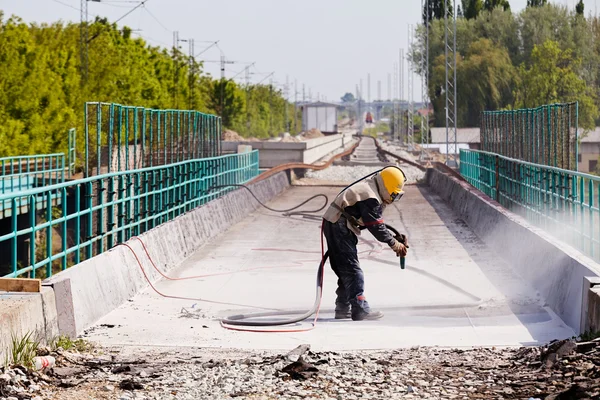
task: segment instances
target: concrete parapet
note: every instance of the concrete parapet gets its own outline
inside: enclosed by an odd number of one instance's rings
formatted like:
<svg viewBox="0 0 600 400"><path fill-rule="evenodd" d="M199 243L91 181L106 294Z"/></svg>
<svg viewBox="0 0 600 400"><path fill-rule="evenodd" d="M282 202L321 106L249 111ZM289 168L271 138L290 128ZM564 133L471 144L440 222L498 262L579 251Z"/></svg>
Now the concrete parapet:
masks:
<svg viewBox="0 0 600 400"><path fill-rule="evenodd" d="M11 341L13 336L20 339L31 332L32 338L46 344L59 335L58 322L55 303L55 295L52 289L43 287L41 293L0 293L0 366L4 363L7 352L11 349L12 345Z"/></svg>
<svg viewBox="0 0 600 400"><path fill-rule="evenodd" d="M119 246L83 262L44 281L45 285L51 286L62 295L57 298L56 307L59 311L59 323L61 334L71 335L80 334L85 329L147 287L148 284L132 252L124 246ZM200 247L224 232L232 225L241 220L258 207L257 203L246 190L240 189L227 194L171 221L161 225L145 233L141 237L157 267L164 273L178 265ZM260 200L265 202L277 196L290 185L286 173L280 173L250 186ZM131 240L127 243L136 251L150 281L157 281L160 277L148 260L139 241ZM70 288L64 282L69 280ZM70 290L72 297L67 296Z"/></svg>
<svg viewBox="0 0 600 400"><path fill-rule="evenodd" d="M259 168L272 168L282 164L295 162L306 163L313 163L319 160L338 149L344 149L352 140L352 135L344 134L337 134L335 135L326 136L299 142L270 142L266 141L254 142L234 142L222 141L222 148L224 152L236 152L240 144L251 146L255 150L259 150Z"/></svg>
<svg viewBox="0 0 600 400"><path fill-rule="evenodd" d="M427 174L427 182L441 197L451 205L458 214L483 241L501 257L510 263L517 273L530 283L543 297L551 309L576 332L581 333L584 329L581 322L585 320L583 303L584 279L600 275L599 265L567 244L561 242L542 230L529 223L523 218L505 209L499 204L467 183L435 169L428 169Z"/></svg>
<svg viewBox="0 0 600 400"><path fill-rule="evenodd" d="M587 319L586 324L589 332L594 333L600 332L600 287L593 287L589 289L588 296L588 302L587 304L588 308Z"/></svg>

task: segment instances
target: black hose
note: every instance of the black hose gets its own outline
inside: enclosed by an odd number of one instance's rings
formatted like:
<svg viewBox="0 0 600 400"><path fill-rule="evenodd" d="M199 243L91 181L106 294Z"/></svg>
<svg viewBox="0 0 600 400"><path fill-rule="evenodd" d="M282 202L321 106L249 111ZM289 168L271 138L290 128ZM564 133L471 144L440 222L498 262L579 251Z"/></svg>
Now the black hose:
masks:
<svg viewBox="0 0 600 400"><path fill-rule="evenodd" d="M265 312L245 314L239 314L226 317L221 320L221 324L233 326L266 327L289 325L303 321L316 313L319 307L323 290L323 286L324 266L329 256L327 250L322 257L317 273L317 281L315 299L312 307L308 310L271 311ZM273 212L288 213L287 215L293 215L290 212L300 207L313 199L321 196L325 197L326 202L320 209L312 211L298 212L299 214L322 211L328 203L327 195L321 194L315 195L296 206L285 210L277 210L269 207L260 201L250 188L242 184L231 184L229 185L212 186L209 190L216 188L229 187L242 187L249 191L258 203L265 208ZM254 319L269 317L293 316L298 315L291 318L286 318L272 319L267 321ZM342 192L357 183L373 175L379 171L376 172L360 179L343 189ZM396 229L386 223L385 226L397 236L399 233ZM366 227L360 227L361 231Z"/></svg>
<svg viewBox="0 0 600 400"><path fill-rule="evenodd" d="M316 312L319 306L323 288L323 272L325 263L328 258L328 252L325 252L318 269L317 274L317 281L315 301L311 309L307 310L274 311L246 314L240 314L227 317L221 320L223 324L239 326L244 326L263 327L287 325L300 322L307 319ZM274 317L288 315L298 315L299 316L291 318L271 320L267 321L249 321L249 319L253 319L267 317Z"/></svg>
<svg viewBox="0 0 600 400"><path fill-rule="evenodd" d="M308 310L271 311L256 313L244 314L240 314L229 316L221 320L224 325L240 326L263 327L288 325L303 321L307 319L311 316L316 313L319 306L323 290L323 285L324 265L328 258L328 250L324 255L320 263L317 273L317 282L315 300L312 307ZM269 317L289 316L287 315L299 315L291 318L263 321L255 321L250 319ZM392 226L385 224L386 228L393 232L396 236L400 233ZM365 227L360 227L361 230L366 229Z"/></svg>
<svg viewBox="0 0 600 400"><path fill-rule="evenodd" d="M208 190L212 191L213 189L230 187L240 187L246 189L261 206L273 212L283 213L287 216L301 214L315 213L324 210L328 203L328 197L324 194L320 193L311 197L299 204L295 206L288 209L280 210L272 208L263 203L254 193L249 187L243 184L229 184L225 185L221 185L213 186ZM325 200L324 204L318 209L314 210L310 210L299 212L292 212L301 207L314 199L318 198L322 196Z"/></svg>

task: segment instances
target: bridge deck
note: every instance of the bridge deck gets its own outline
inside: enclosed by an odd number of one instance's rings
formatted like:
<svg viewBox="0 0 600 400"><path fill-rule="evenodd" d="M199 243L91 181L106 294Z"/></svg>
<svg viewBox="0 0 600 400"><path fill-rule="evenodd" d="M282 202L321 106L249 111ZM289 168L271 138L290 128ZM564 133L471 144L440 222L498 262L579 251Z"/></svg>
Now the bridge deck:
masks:
<svg viewBox="0 0 600 400"><path fill-rule="evenodd" d="M285 349L309 342L315 350L345 350L394 348L417 345L464 346L494 345L499 346L529 345L572 336L574 332L544 306L544 300L505 263L497 258L429 187L411 186L399 204L386 210L385 221L408 233L411 246L406 270L400 270L396 256L385 246L380 246L367 232L363 233L359 249L366 278L366 295L373 308L385 311L384 319L372 322L337 321L332 318L336 277L327 266L322 310L316 330L306 333L274 334L239 333L220 328L217 318L240 312L250 312L254 309L163 298L149 289L101 320L88 336L104 345L211 347L255 349ZM188 281L160 281L157 286L163 293L264 307L287 309L308 308L314 299L315 274L320 254L319 221L300 217L289 218L260 209L229 230L226 235L193 254L173 275L186 276L263 267L274 268ZM325 192L331 199L340 189L330 187L294 187L270 203L272 207L287 208L316 193ZM115 324L114 329L105 328L101 324Z"/></svg>

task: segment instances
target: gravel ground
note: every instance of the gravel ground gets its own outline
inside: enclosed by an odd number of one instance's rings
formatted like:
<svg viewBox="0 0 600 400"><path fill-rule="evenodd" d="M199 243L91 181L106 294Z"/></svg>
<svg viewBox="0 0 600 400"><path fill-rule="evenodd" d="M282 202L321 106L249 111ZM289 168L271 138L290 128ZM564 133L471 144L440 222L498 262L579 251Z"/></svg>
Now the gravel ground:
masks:
<svg viewBox="0 0 600 400"><path fill-rule="evenodd" d="M366 166L360 165L358 166L332 166L326 169L318 171L308 171L305 176L306 178L319 180L326 182L341 182L350 183L375 171L383 167L377 166ZM405 173L409 184L416 183L424 178L425 173L419 169L410 165L399 165Z"/></svg>
<svg viewBox="0 0 600 400"><path fill-rule="evenodd" d="M331 352L313 353L304 345L287 354L237 352L229 351L225 357L217 350L200 349L175 352L138 351L128 356L121 354L56 354L58 366L45 374L16 372L12 369L0 374L0 399L54 399L59 400L86 399L229 399L233 398L256 399L403 399L418 398L441 399L600 399L600 352L597 348L598 342L561 341L542 348L460 350L456 349L418 348L379 352L338 353Z"/></svg>

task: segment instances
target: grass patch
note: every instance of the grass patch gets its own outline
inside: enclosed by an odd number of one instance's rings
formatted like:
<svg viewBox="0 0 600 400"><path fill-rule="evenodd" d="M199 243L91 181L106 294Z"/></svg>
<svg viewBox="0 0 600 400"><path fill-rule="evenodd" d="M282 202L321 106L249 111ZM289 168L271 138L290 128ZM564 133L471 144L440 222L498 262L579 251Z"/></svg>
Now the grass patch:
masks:
<svg viewBox="0 0 600 400"><path fill-rule="evenodd" d="M67 351L75 349L80 352L90 351L93 347L91 344L83 339L79 339L73 340L66 336L59 336L52 341L51 346L52 350L57 350L55 349L61 348Z"/></svg>
<svg viewBox="0 0 600 400"><path fill-rule="evenodd" d="M582 333L580 336L581 341L591 341L600 337L600 331L593 332L589 331Z"/></svg>
<svg viewBox="0 0 600 400"><path fill-rule="evenodd" d="M33 333L31 332L20 338L13 334L11 336L11 351L7 354L5 362L6 365L20 365L33 370L33 360L36 355L40 344L39 341L33 339Z"/></svg>

